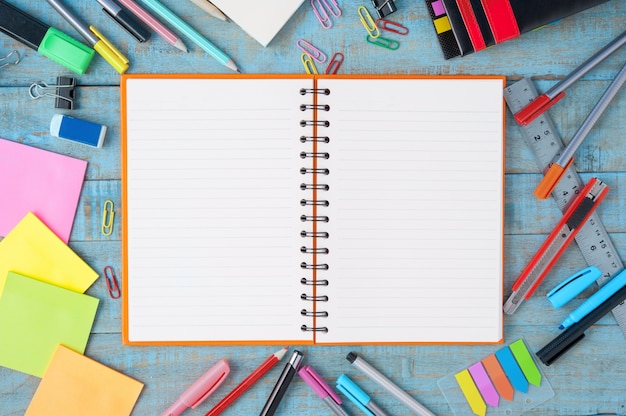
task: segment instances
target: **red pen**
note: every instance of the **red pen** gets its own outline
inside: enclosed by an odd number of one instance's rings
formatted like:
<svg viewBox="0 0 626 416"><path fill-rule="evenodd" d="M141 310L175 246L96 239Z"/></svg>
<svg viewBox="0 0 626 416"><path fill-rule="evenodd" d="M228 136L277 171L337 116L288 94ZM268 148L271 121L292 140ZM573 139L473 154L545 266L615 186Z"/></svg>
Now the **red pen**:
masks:
<svg viewBox="0 0 626 416"><path fill-rule="evenodd" d="M197 380L186 390L180 396L161 416L179 416L182 412L188 408L195 408L199 405L211 394L219 387L226 378L230 371L229 364L223 359L219 361Z"/></svg>
<svg viewBox="0 0 626 416"><path fill-rule="evenodd" d="M271 355L257 368L215 406L204 416L215 416L220 414L266 373L283 358L289 348L287 346Z"/></svg>

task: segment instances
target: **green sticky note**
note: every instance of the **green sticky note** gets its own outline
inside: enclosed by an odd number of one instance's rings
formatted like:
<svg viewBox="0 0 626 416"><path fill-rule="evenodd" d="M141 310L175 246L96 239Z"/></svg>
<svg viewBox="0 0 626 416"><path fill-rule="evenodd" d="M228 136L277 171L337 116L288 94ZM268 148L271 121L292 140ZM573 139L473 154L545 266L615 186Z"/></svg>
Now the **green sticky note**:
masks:
<svg viewBox="0 0 626 416"><path fill-rule="evenodd" d="M529 383L537 386L541 386L541 380L542 376L524 342L522 338L508 345L509 347Z"/></svg>
<svg viewBox="0 0 626 416"><path fill-rule="evenodd" d="M63 345L82 354L85 349L95 317L99 299L14 273L8 272L0 301L0 365L38 377L42 377L59 344Z"/></svg>

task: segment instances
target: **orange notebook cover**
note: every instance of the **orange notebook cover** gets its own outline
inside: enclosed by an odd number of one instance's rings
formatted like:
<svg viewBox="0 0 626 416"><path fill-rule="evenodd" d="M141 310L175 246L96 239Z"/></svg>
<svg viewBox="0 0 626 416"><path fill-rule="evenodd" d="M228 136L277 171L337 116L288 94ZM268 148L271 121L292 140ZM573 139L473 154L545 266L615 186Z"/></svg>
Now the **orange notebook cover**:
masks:
<svg viewBox="0 0 626 416"><path fill-rule="evenodd" d="M503 76L441 77L401 76L225 75L133 75L122 76L123 281L123 339L126 344L330 344L502 343L504 148Z"/></svg>

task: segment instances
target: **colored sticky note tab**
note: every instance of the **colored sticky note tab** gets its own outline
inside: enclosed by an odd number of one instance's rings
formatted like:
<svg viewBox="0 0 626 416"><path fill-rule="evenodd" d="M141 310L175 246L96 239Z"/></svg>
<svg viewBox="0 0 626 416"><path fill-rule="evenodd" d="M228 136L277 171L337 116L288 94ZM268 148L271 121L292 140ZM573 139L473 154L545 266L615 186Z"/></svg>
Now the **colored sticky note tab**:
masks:
<svg viewBox="0 0 626 416"><path fill-rule="evenodd" d="M513 401L514 397L514 390L495 355L491 354L483 359L482 363L489 376L500 396L501 397L509 401Z"/></svg>
<svg viewBox="0 0 626 416"><path fill-rule="evenodd" d="M69 240L88 163L82 160L40 149L4 139L0 139L0 195L4 196L0 200L0 236L6 236L28 212L33 212L66 244Z"/></svg>
<svg viewBox="0 0 626 416"><path fill-rule="evenodd" d="M438 18L433 21L437 34L440 34L444 32L452 30L451 29L451 25L449 20L447 16L443 16L439 18Z"/></svg>
<svg viewBox="0 0 626 416"><path fill-rule="evenodd" d="M82 293L98 278L98 274L61 240L39 219L32 213L28 213L19 223L0 243L0 294L7 274L11 271L58 286Z"/></svg>
<svg viewBox="0 0 626 416"><path fill-rule="evenodd" d="M508 347L497 350L495 354L499 362L511 383L516 390L526 393L528 390L529 384L511 351Z"/></svg>
<svg viewBox="0 0 626 416"><path fill-rule="evenodd" d="M431 5L434 15L438 17L444 14L445 14L445 9L441 0L437 0L433 2L432 1Z"/></svg>
<svg viewBox="0 0 626 416"><path fill-rule="evenodd" d="M84 352L95 317L99 299L26 277L9 271L0 300L0 365L35 376L42 377L58 345L62 344L79 352Z"/></svg>
<svg viewBox="0 0 626 416"><path fill-rule="evenodd" d="M474 414L481 416L485 416L487 408L485 403L468 370L466 369L455 375L456 380Z"/></svg>
<svg viewBox="0 0 626 416"><path fill-rule="evenodd" d="M101 416L130 416L143 387L142 383L101 364L70 349L60 345L56 350L48 368L36 391L30 404L26 411L25 416L63 416L78 415Z"/></svg>
<svg viewBox="0 0 626 416"><path fill-rule="evenodd" d="M491 406L497 407L499 403L499 396L494 386L481 362L478 362L467 368L474 381L485 402Z"/></svg>
<svg viewBox="0 0 626 416"><path fill-rule="evenodd" d="M522 370L527 380L532 384L536 386L541 386L541 374L534 361L522 338L508 345Z"/></svg>

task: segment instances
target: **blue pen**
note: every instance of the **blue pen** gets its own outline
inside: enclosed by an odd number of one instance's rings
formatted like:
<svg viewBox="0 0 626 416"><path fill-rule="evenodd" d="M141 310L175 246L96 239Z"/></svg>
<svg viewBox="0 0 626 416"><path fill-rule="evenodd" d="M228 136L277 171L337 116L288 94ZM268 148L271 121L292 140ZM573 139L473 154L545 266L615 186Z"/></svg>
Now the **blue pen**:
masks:
<svg viewBox="0 0 626 416"><path fill-rule="evenodd" d="M594 282L602 276L602 272L595 266L590 266L574 274L558 285L547 294L548 299L554 308L559 308L574 298L581 293Z"/></svg>
<svg viewBox="0 0 626 416"><path fill-rule="evenodd" d="M375 404L367 394L352 381L349 377L343 374L337 379L336 384L337 388L344 394L368 416L387 416L387 414Z"/></svg>
<svg viewBox="0 0 626 416"><path fill-rule="evenodd" d="M562 323L558 329L563 329L567 328L580 320L600 305L619 290L626 285L626 270L621 272L601 287L581 305L572 312L569 315Z"/></svg>

